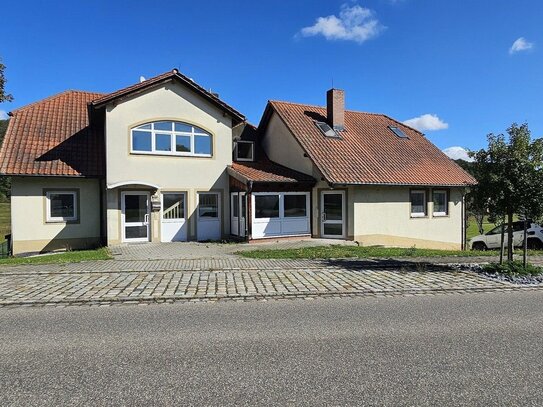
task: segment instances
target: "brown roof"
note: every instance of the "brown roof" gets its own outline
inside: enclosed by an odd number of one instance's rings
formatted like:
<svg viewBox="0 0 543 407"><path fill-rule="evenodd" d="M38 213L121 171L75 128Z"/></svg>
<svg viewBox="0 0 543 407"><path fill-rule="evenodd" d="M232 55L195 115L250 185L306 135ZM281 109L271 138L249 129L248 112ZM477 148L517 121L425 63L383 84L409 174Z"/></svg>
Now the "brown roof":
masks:
<svg viewBox="0 0 543 407"><path fill-rule="evenodd" d="M103 140L101 134L91 131L89 125L87 104L103 94L70 90L15 110L12 114L2 147L0 151L0 173L7 175L40 175L63 176L102 176L104 172L103 151Z"/></svg>
<svg viewBox="0 0 543 407"><path fill-rule="evenodd" d="M288 168L278 164L265 158L256 162L234 162L228 169L229 174L242 181L245 183L249 181L257 183L259 182L272 183L315 183L315 179L310 176Z"/></svg>
<svg viewBox="0 0 543 407"><path fill-rule="evenodd" d="M385 115L350 111L345 111L345 130L340 132L340 138L325 137L315 125L315 121L326 121L326 108L314 106L275 101L270 101L263 117L263 128L271 116L271 109L276 112L290 130L301 146L328 182L335 184L366 184L460 186L474 184L476 181L428 140L423 134ZM399 138L387 126L398 126L409 138Z"/></svg>
<svg viewBox="0 0 543 407"><path fill-rule="evenodd" d="M100 106L115 100L144 90L152 86L171 80L177 80L181 82L189 88L196 92L215 105L232 116L234 120L234 124L245 121L245 116L229 105L220 99L214 94L204 88L186 76L180 73L177 68L157 76L100 97L90 103L96 107Z"/></svg>

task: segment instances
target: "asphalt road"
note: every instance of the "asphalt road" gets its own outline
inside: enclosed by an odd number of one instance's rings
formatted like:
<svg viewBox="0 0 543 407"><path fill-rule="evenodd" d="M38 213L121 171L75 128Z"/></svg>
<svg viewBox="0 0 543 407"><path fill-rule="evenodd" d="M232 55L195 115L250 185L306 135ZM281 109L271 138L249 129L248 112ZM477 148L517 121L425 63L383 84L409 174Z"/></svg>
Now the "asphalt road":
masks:
<svg viewBox="0 0 543 407"><path fill-rule="evenodd" d="M528 292L381 298L352 298L233 303L64 308L25 308L0 310L0 404L8 406L59 405L347 405L508 405L543 405L543 296L541 292Z"/></svg>

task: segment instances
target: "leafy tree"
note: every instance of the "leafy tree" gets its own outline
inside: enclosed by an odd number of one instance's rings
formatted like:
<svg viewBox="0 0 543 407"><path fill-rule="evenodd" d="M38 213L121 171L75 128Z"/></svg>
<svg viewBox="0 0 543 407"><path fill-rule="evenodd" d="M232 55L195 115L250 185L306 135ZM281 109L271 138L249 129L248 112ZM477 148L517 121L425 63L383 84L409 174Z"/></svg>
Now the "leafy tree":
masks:
<svg viewBox="0 0 543 407"><path fill-rule="evenodd" d="M501 134L488 136L488 148L471 154L475 158L474 166L478 183L472 191L474 198L489 214L489 218L494 221L501 220L507 223L507 251L508 261L513 261L513 231L512 226L514 214L520 215L525 218L538 218L542 216L543 212L542 204L543 200L543 139L531 140L531 135L527 124L518 125L514 122L507 130L508 138ZM502 234L502 248L501 255L503 254L504 228ZM524 251L526 252L526 235L525 237Z"/></svg>
<svg viewBox="0 0 543 407"><path fill-rule="evenodd" d="M5 67L5 65L0 61L0 103L3 102L9 102L13 100L13 96L12 95L5 92L5 87L6 81L4 73Z"/></svg>

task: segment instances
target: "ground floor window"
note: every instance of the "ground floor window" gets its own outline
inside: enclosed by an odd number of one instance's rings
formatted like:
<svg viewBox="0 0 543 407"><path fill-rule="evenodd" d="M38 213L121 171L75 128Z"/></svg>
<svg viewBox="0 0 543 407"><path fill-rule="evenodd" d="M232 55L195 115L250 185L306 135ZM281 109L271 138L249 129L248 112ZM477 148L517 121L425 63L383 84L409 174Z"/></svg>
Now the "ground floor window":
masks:
<svg viewBox="0 0 543 407"><path fill-rule="evenodd" d="M411 190L410 193L411 213L411 217L424 217L427 215L426 208L426 191L422 190Z"/></svg>
<svg viewBox="0 0 543 407"><path fill-rule="evenodd" d="M446 190L435 190L432 192L433 198L433 216L439 217L440 216L448 216L448 194Z"/></svg>
<svg viewBox="0 0 543 407"><path fill-rule="evenodd" d="M254 239L277 236L301 235L310 233L309 207L310 203L310 192L259 192L253 194L252 205L252 236Z"/></svg>
<svg viewBox="0 0 543 407"><path fill-rule="evenodd" d="M47 222L60 222L75 221L78 219L77 200L77 191L46 191L46 216Z"/></svg>

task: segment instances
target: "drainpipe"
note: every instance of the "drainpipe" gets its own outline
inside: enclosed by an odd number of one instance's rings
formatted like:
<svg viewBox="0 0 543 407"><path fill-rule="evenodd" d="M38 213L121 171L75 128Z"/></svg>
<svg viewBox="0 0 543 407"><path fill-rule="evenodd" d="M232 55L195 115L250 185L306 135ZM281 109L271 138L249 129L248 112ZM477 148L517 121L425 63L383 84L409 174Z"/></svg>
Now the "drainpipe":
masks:
<svg viewBox="0 0 543 407"><path fill-rule="evenodd" d="M252 193L253 185L253 181L249 181L248 184L248 188L245 197L245 238L248 242L249 238L249 226L248 228L249 222L249 214L248 195Z"/></svg>

